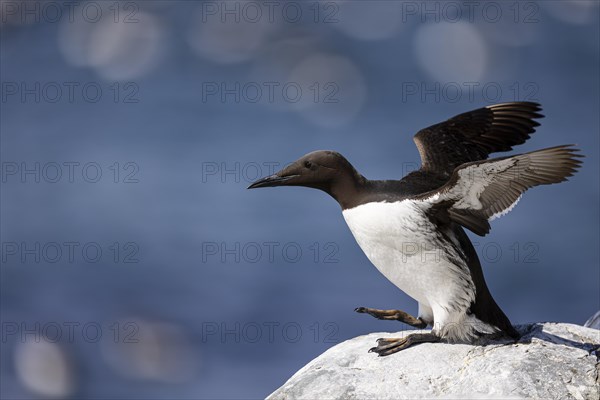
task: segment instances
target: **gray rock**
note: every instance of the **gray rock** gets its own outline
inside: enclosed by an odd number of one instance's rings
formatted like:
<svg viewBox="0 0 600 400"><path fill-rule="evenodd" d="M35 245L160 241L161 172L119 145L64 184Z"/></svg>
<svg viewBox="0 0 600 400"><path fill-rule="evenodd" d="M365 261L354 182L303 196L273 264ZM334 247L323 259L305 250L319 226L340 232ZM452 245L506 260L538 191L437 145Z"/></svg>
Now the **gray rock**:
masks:
<svg viewBox="0 0 600 400"><path fill-rule="evenodd" d="M460 344L428 343L417 345L387 357L380 357L368 351L379 337L396 337L420 331L405 331L397 333L375 333L355 338L334 346L302 368L281 387L270 395L267 399L346 399L467 398L488 399L507 398L582 399L598 400L600 396L600 331L571 324L544 323L517 327L524 336L516 343L508 342L492 342L485 346L477 346Z"/></svg>

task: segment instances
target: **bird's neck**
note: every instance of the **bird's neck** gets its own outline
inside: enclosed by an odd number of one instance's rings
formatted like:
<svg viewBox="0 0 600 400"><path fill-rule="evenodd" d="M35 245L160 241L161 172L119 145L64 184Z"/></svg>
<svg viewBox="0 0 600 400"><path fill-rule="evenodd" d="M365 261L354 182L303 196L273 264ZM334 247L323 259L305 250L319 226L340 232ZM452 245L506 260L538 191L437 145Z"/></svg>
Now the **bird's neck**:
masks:
<svg viewBox="0 0 600 400"><path fill-rule="evenodd" d="M353 205L367 189L369 181L355 170L350 173L342 175L325 191L333 197L340 205L344 209L351 208Z"/></svg>

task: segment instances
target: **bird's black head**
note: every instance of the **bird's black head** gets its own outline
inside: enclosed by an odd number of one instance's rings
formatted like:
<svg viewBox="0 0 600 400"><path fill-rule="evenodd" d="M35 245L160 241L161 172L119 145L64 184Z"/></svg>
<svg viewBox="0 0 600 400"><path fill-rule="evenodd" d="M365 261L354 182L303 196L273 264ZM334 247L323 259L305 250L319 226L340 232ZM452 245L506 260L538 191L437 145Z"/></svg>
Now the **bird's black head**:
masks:
<svg viewBox="0 0 600 400"><path fill-rule="evenodd" d="M342 155L336 152L320 150L309 153L273 175L265 177L256 181L249 186L248 189L267 187L284 186L303 186L322 190L331 195L339 201L341 196L355 189L356 185L360 184L364 179Z"/></svg>

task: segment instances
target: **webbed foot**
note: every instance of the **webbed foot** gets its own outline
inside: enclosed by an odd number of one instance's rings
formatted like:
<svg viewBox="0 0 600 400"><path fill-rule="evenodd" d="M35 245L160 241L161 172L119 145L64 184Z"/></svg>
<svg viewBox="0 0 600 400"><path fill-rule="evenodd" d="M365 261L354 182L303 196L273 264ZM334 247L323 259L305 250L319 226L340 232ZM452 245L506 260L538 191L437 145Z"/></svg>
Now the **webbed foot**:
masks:
<svg viewBox="0 0 600 400"><path fill-rule="evenodd" d="M369 352L374 352L381 356L385 356L390 355L405 349L415 344L428 342L433 343L438 342L442 339L434 333L414 333L416 334L411 334L404 338L381 338L377 340L378 345L370 349Z"/></svg>

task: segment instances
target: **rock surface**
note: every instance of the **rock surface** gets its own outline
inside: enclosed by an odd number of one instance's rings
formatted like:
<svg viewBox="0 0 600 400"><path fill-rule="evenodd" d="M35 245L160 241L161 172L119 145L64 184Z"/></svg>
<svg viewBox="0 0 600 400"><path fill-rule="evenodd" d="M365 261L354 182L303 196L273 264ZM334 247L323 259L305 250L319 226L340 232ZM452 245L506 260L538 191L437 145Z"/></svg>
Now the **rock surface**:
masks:
<svg viewBox="0 0 600 400"><path fill-rule="evenodd" d="M456 398L483 399L502 398L587 399L596 400L600 399L600 331L571 324L543 323L517 327L524 336L516 344L493 342L485 346L438 343L424 343L386 357L380 357L368 351L380 337L396 337L420 331L407 331L396 333L375 333L355 338L334 346L302 368L281 387L270 395L268 399L355 399Z"/></svg>

